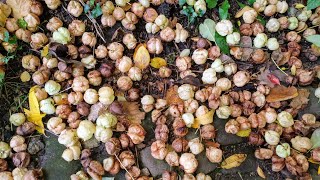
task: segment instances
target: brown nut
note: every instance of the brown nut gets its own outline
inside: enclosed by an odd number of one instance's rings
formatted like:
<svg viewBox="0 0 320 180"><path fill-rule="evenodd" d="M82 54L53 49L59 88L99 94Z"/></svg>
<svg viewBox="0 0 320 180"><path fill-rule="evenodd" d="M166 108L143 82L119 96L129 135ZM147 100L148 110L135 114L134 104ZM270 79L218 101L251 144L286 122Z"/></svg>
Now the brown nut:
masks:
<svg viewBox="0 0 320 180"><path fill-rule="evenodd" d="M135 157L133 153L131 151L127 150L122 152L121 152L119 156L119 158L121 162L121 168L124 169L130 169L135 163Z"/></svg>
<svg viewBox="0 0 320 180"><path fill-rule="evenodd" d="M144 13L143 15L143 19L147 22L154 22L154 21L158 16L158 14L156 10L152 8L147 8Z"/></svg>
<svg viewBox="0 0 320 180"><path fill-rule="evenodd" d="M160 124L156 126L155 132L155 136L156 140L160 140L164 142L167 142L168 140L169 130L167 126L168 125L162 124Z"/></svg>
<svg viewBox="0 0 320 180"><path fill-rule="evenodd" d="M142 126L138 124L131 124L128 129L127 135L129 136L134 144L139 144L143 142L144 141L146 132Z"/></svg>
<svg viewBox="0 0 320 180"><path fill-rule="evenodd" d="M172 147L175 151L179 153L182 152L187 152L189 148L188 143L188 141L186 139L182 138L176 138L172 143Z"/></svg>
<svg viewBox="0 0 320 180"><path fill-rule="evenodd" d="M24 136L32 134L35 130L35 125L33 123L29 122L24 122L23 124L19 126L16 130L16 133L19 135Z"/></svg>
<svg viewBox="0 0 320 180"><path fill-rule="evenodd" d="M140 96L140 90L136 88L130 88L132 89L128 90L126 98L128 101L134 101L138 100L138 99Z"/></svg>
<svg viewBox="0 0 320 180"><path fill-rule="evenodd" d="M264 27L261 23L257 22L255 22L251 24L251 28L253 32L254 37L255 36L259 33L263 33L264 31Z"/></svg>
<svg viewBox="0 0 320 180"><path fill-rule="evenodd" d="M119 140L119 139L112 137L114 138L110 138L105 144L105 147L108 154L113 155L118 154L120 152L121 148L121 144Z"/></svg>
<svg viewBox="0 0 320 180"><path fill-rule="evenodd" d="M273 151L269 149L263 148L259 148L261 149L257 149L254 154L256 155L254 156L258 159L262 159L263 160L267 159L271 159L273 154Z"/></svg>
<svg viewBox="0 0 320 180"><path fill-rule="evenodd" d="M253 32L252 28L251 30L251 25L249 24L245 24L247 23L243 24L240 26L240 33L245 36L251 36Z"/></svg>
<svg viewBox="0 0 320 180"><path fill-rule="evenodd" d="M220 57L221 54L220 49L218 46L213 46L209 48L208 51L208 57L213 60L219 57Z"/></svg>
<svg viewBox="0 0 320 180"><path fill-rule="evenodd" d="M110 113L117 115L119 115L123 114L123 108L122 104L117 101L113 101L108 108Z"/></svg>
<svg viewBox="0 0 320 180"><path fill-rule="evenodd" d="M19 153L15 153L12 158L13 164L17 167L27 167L29 165L30 161L30 154L26 152L17 152Z"/></svg>
<svg viewBox="0 0 320 180"><path fill-rule="evenodd" d="M90 105L84 102L80 102L77 106L77 111L80 115L84 116L88 116L90 112Z"/></svg>
<svg viewBox="0 0 320 180"><path fill-rule="evenodd" d="M267 58L266 57L265 52L261 49L257 49L253 52L252 57L253 63L257 64L261 64L265 62Z"/></svg>
<svg viewBox="0 0 320 180"><path fill-rule="evenodd" d="M172 126L173 126L174 131L174 135L181 137L185 136L188 132L188 127L186 127L186 125L182 118L175 118L175 119Z"/></svg>
<svg viewBox="0 0 320 180"><path fill-rule="evenodd" d="M202 139L211 139L215 138L216 134L214 126L212 124L209 124L202 126L200 130L200 134Z"/></svg>
<svg viewBox="0 0 320 180"><path fill-rule="evenodd" d="M253 145L258 146L262 145L264 143L264 139L260 133L251 132L249 136L249 143Z"/></svg>

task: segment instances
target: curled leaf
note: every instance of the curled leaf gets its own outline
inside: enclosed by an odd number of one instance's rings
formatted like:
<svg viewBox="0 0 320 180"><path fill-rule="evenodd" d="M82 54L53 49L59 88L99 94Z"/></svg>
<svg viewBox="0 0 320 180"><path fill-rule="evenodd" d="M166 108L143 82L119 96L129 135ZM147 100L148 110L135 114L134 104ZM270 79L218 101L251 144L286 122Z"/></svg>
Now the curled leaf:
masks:
<svg viewBox="0 0 320 180"><path fill-rule="evenodd" d="M244 13L245 12L249 10L254 9L248 6L246 6L244 7L239 11L236 13L235 18L240 18Z"/></svg>
<svg viewBox="0 0 320 180"><path fill-rule="evenodd" d="M150 62L150 56L149 52L146 48L145 44L139 44L135 49L135 51L133 57L134 62L136 67L137 67L142 70L148 67Z"/></svg>
<svg viewBox="0 0 320 180"><path fill-rule="evenodd" d="M275 102L288 100L294 98L298 96L298 92L296 88L293 86L289 87L281 86L275 86L275 87L271 89L269 94L266 98L266 101L270 103L271 102Z"/></svg>
<svg viewBox="0 0 320 180"><path fill-rule="evenodd" d="M230 156L224 160L221 164L221 168L225 169L229 169L240 166L242 162L244 162L247 156L246 154L235 154L231 156Z"/></svg>
<svg viewBox="0 0 320 180"><path fill-rule="evenodd" d="M216 26L215 22L211 19L205 19L203 23L199 25L199 31L202 37L208 39L210 41L215 41L215 26Z"/></svg>
<svg viewBox="0 0 320 180"><path fill-rule="evenodd" d="M154 57L156 58L151 59L150 67L151 66L154 68L159 69L159 68L167 65L167 63L165 59L158 57Z"/></svg>
<svg viewBox="0 0 320 180"><path fill-rule="evenodd" d="M299 109L308 104L309 100L309 97L310 93L308 89L299 89L298 92L298 96L292 99L289 105L293 108L295 109Z"/></svg>
<svg viewBox="0 0 320 180"><path fill-rule="evenodd" d="M195 118L194 124L191 126L194 128L198 128L201 126L199 125L204 125L212 123L213 121L214 112L215 112L214 110L210 110L209 112L199 117Z"/></svg>
<svg viewBox="0 0 320 180"><path fill-rule="evenodd" d="M121 103L123 107L123 111L127 113L125 113L127 119L131 122L129 123L141 124L141 122L145 117L145 112L140 111L139 107L139 103L137 102L127 102L123 101L119 103Z"/></svg>
<svg viewBox="0 0 320 180"><path fill-rule="evenodd" d="M240 130L236 135L240 137L248 137L250 135L251 131L251 129L246 129L248 130Z"/></svg>
<svg viewBox="0 0 320 180"><path fill-rule="evenodd" d="M266 179L266 177L262 169L258 166L257 169L257 173L261 178Z"/></svg>
<svg viewBox="0 0 320 180"><path fill-rule="evenodd" d="M35 94L35 88L37 88L37 86L33 86L29 91L29 97L28 95L29 102L29 106L30 110L26 109L24 109L24 111L26 115L28 120L36 125L36 129L39 133L44 134L44 126L42 120L42 118L47 114L40 114L39 104Z"/></svg>

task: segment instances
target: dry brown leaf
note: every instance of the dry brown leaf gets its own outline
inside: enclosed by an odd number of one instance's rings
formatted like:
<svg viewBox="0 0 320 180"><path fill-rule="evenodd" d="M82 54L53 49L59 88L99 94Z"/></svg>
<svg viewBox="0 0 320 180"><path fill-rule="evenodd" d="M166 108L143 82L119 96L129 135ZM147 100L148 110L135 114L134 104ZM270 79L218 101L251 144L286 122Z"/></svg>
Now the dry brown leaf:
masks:
<svg viewBox="0 0 320 180"><path fill-rule="evenodd" d="M121 103L123 107L123 111L124 111L127 118L132 123L141 124L141 119L142 121L145 117L145 112L140 111L139 107L139 103L137 102L126 102L122 101L124 102L119 102Z"/></svg>
<svg viewBox="0 0 320 180"><path fill-rule="evenodd" d="M241 10L236 13L235 18L240 18L244 13L245 12L249 10L254 9L248 6L245 6L245 7L241 9Z"/></svg>
<svg viewBox="0 0 320 180"><path fill-rule="evenodd" d="M260 177L264 179L266 179L266 177L262 169L258 166L257 168L257 172Z"/></svg>
<svg viewBox="0 0 320 180"><path fill-rule="evenodd" d="M29 14L31 8L32 2L31 0L7 0L7 5L11 7L12 11L12 14L14 18L18 19L22 18L27 15Z"/></svg>
<svg viewBox="0 0 320 180"><path fill-rule="evenodd" d="M168 105L179 104L184 104L183 100L178 96L178 90L177 92L178 86L174 85L176 86L172 86L167 90L166 94L166 98Z"/></svg>
<svg viewBox="0 0 320 180"><path fill-rule="evenodd" d="M296 88L294 86L288 87L283 86L279 85L280 86L275 86L275 87L271 89L269 94L266 98L266 101L270 103L271 102L276 102L288 100L294 98L298 96L298 92Z"/></svg>
<svg viewBox="0 0 320 180"><path fill-rule="evenodd" d="M247 156L246 154L235 154L231 156L230 156L224 160L221 164L221 168L225 169L229 169L240 166L242 162L244 162Z"/></svg>
<svg viewBox="0 0 320 180"><path fill-rule="evenodd" d="M308 89L299 89L298 92L298 96L292 99L291 103L290 101L290 106L295 109L300 109L305 105L307 105L309 101L309 97L310 93Z"/></svg>
<svg viewBox="0 0 320 180"><path fill-rule="evenodd" d="M135 49L135 51L133 57L136 68L137 67L142 70L148 67L150 62L150 55L148 50L147 49L145 44L139 44Z"/></svg>

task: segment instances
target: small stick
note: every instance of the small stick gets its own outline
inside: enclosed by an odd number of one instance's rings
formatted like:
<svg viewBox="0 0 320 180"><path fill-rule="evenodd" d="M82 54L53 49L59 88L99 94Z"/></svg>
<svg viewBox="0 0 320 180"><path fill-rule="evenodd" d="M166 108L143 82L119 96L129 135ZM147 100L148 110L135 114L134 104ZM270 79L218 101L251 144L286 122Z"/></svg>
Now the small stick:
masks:
<svg viewBox="0 0 320 180"><path fill-rule="evenodd" d="M116 159L118 160L120 164L129 175L133 180L134 180L133 176L132 176L128 170L127 171L126 167L124 167L122 163L116 153L115 155Z"/></svg>
<svg viewBox="0 0 320 180"><path fill-rule="evenodd" d="M271 59L278 69L287 76L289 76L287 73L282 70L274 60L272 57Z"/></svg>

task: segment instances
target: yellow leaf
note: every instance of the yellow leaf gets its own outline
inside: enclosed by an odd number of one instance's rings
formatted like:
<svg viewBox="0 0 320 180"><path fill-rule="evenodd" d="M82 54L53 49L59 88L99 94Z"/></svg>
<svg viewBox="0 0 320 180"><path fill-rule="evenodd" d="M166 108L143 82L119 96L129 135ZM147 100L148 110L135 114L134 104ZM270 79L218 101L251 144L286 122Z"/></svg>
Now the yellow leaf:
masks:
<svg viewBox="0 0 320 180"><path fill-rule="evenodd" d="M295 4L295 8L298 9L304 8L306 6L300 3L296 3L298 4Z"/></svg>
<svg viewBox="0 0 320 180"><path fill-rule="evenodd" d="M260 177L264 179L266 179L266 177L262 169L258 166L257 168L257 172Z"/></svg>
<svg viewBox="0 0 320 180"><path fill-rule="evenodd" d="M135 49L135 51L133 57L136 68L137 67L142 70L148 67L150 62L150 55L148 51L145 46L145 44L139 44Z"/></svg>
<svg viewBox="0 0 320 180"><path fill-rule="evenodd" d="M317 162L310 158L311 159L308 159L309 162L313 164L317 164L320 165L320 162Z"/></svg>
<svg viewBox="0 0 320 180"><path fill-rule="evenodd" d="M320 167L319 165L317 174L320 175Z"/></svg>
<svg viewBox="0 0 320 180"><path fill-rule="evenodd" d="M195 118L194 124L192 124L192 128L198 128L201 126L199 125L204 125L212 123L213 121L214 112L216 111L212 110L207 113L199 117Z"/></svg>
<svg viewBox="0 0 320 180"><path fill-rule="evenodd" d="M240 137L248 137L250 135L251 131L251 129L246 129L248 130L240 130L236 135Z"/></svg>
<svg viewBox="0 0 320 180"><path fill-rule="evenodd" d="M236 13L235 18L240 18L244 13L245 12L249 10L254 9L248 6L245 6L245 7L241 9L241 10Z"/></svg>
<svg viewBox="0 0 320 180"><path fill-rule="evenodd" d="M152 59L150 65L155 68L159 69L160 67L168 65L167 64L167 63L165 59L158 57L156 57Z"/></svg>
<svg viewBox="0 0 320 180"><path fill-rule="evenodd" d="M246 154L235 154L231 156L230 156L224 160L221 164L221 168L225 169L229 169L240 166L242 162L244 162L247 156Z"/></svg>
<svg viewBox="0 0 320 180"><path fill-rule="evenodd" d="M49 45L45 45L47 46L44 46L41 52L41 57L44 57L48 55L49 51Z"/></svg>
<svg viewBox="0 0 320 180"><path fill-rule="evenodd" d="M42 120L42 118L47 114L40 114L39 104L36 97L35 92L35 88L37 88L37 86L33 86L29 91L29 106L30 110L26 109L24 109L24 111L26 115L28 120L36 125L36 129L39 133L44 134L44 126Z"/></svg>
<svg viewBox="0 0 320 180"><path fill-rule="evenodd" d="M22 82L26 82L30 81L31 77L29 73L27 71L23 71L25 72L21 73L20 78Z"/></svg>

